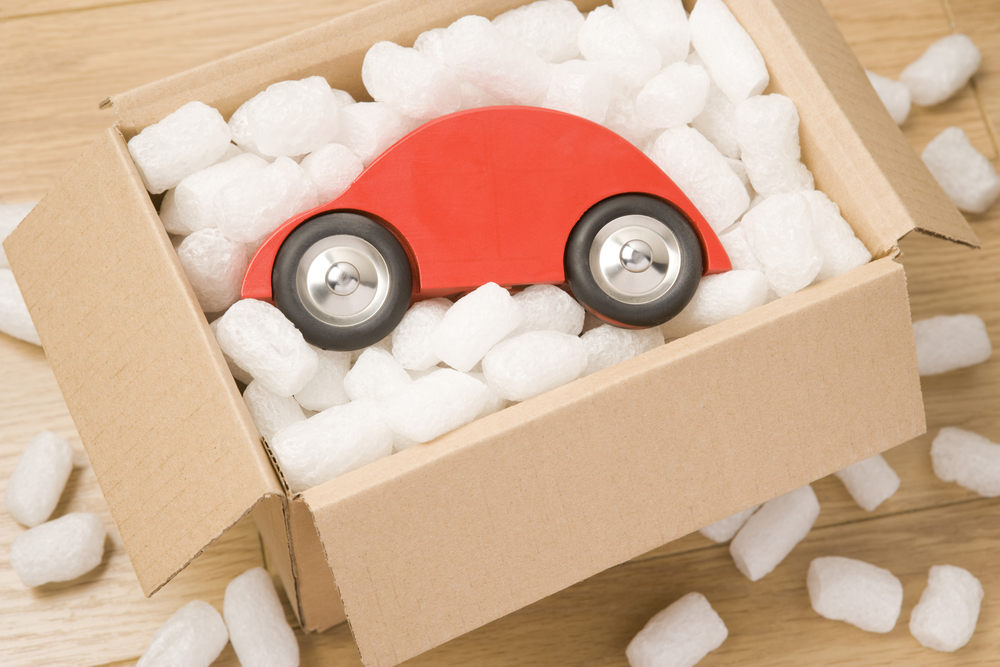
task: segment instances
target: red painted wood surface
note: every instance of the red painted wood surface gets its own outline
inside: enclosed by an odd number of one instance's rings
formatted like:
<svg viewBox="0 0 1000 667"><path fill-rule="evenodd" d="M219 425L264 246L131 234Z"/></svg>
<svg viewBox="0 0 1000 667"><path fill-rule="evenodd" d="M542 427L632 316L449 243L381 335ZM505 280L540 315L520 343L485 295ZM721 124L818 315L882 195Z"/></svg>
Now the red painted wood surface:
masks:
<svg viewBox="0 0 1000 667"><path fill-rule="evenodd" d="M399 238L413 263L415 296L426 297L462 292L492 281L505 286L564 282L563 253L569 233L584 213L595 204L617 194L646 193L672 203L692 224L702 243L705 275L730 270L729 258L706 220L678 187L646 156L620 136L588 120L560 112L532 107L502 106L463 111L429 122L406 136L375 160L339 198L295 217L278 228L259 249L247 270L242 291L243 298L271 299L271 268L281 244L296 227L319 214L339 210L359 212L379 220Z"/></svg>

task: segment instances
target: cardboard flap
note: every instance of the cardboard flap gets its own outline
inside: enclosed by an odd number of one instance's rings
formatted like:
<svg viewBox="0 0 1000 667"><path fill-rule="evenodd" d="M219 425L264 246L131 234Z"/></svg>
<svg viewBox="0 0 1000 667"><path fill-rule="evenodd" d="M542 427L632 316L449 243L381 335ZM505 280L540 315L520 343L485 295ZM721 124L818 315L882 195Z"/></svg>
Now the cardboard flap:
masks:
<svg viewBox="0 0 1000 667"><path fill-rule="evenodd" d="M4 247L50 362L145 594L154 592L266 495L282 492L237 388L119 133L113 128L101 136L7 240Z"/></svg>
<svg viewBox="0 0 1000 667"><path fill-rule="evenodd" d="M393 665L696 529L924 433L925 427L903 268L885 258L512 407L305 492L366 666Z"/></svg>
<svg viewBox="0 0 1000 667"><path fill-rule="evenodd" d="M332 573L327 563L325 553L308 506L299 498L274 498L258 504L252 514L266 552L270 570L276 571L302 628L307 632L324 630L346 620Z"/></svg>
<svg viewBox="0 0 1000 667"><path fill-rule="evenodd" d="M817 187L841 206L842 213L875 257L891 255L899 240L913 229L978 248L979 241L963 216L945 194L886 111L850 47L819 0L725 0L738 20L752 35L765 60L770 76L769 92L785 94L795 100L801 120L800 131L803 159L813 172Z"/></svg>
<svg viewBox="0 0 1000 667"><path fill-rule="evenodd" d="M445 27L462 16L473 14L490 18L524 3L524 0L452 0L448 2L426 2L422 0L387 0L350 13L301 32L243 51L191 70L110 98L123 134L128 138L190 101L198 100L216 108L227 118L245 101L275 82L317 75L324 76L334 88L346 90L359 100L370 100L361 80L361 68L365 52L376 42L386 40L410 46L419 34L430 27ZM588 10L602 3L598 0L575 0L582 9Z"/></svg>

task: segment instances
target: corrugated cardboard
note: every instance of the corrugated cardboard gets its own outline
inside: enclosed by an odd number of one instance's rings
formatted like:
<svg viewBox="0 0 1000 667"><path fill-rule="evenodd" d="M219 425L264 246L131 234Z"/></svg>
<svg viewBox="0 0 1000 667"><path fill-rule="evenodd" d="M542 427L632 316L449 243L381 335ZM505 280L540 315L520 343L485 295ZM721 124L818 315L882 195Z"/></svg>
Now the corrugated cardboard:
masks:
<svg viewBox="0 0 1000 667"><path fill-rule="evenodd" d="M888 258L854 271L515 406L437 439L433 447L416 447L305 492L302 496L312 509L363 658L368 665L393 665L671 540L921 434L925 430L919 384L911 348L912 334L902 267Z"/></svg>
<svg viewBox="0 0 1000 667"><path fill-rule="evenodd" d="M151 594L237 519L252 510L271 559L305 628L324 629L348 616L365 664L388 667L660 544L919 435L925 431L903 270L895 261L898 239L915 229L974 245L976 238L889 119L843 39L817 0L728 0L766 58L775 90L790 95L798 104L805 161L876 258L875 262L454 431L427 446L416 447L290 498L284 492L125 148L120 132L128 137L194 98L227 113L274 81L322 73L333 85L361 94L360 63L367 46L383 38L409 44L418 33L473 12L492 17L520 2L509 0L391 1L111 99L120 123L101 138L4 244L144 590Z"/></svg>
<svg viewBox="0 0 1000 667"><path fill-rule="evenodd" d="M800 117L800 138L804 161L814 174L817 187L840 205L844 217L851 222L856 234L877 258L893 253L899 239L915 229L978 248L978 241L973 231L910 147L898 126L890 118L871 86L865 84L865 72L831 18L817 0L726 0L735 16L753 37L767 64L771 84L766 92L780 93L795 99Z"/></svg>
<svg viewBox="0 0 1000 667"><path fill-rule="evenodd" d="M306 631L320 631L345 621L345 615L333 574L326 561L326 555L309 508L302 499L289 500L284 497L269 496L252 511L269 559L269 569L277 572L301 625Z"/></svg>
<svg viewBox="0 0 1000 667"><path fill-rule="evenodd" d="M39 212L12 236L10 262L55 374L144 591L153 593L264 497L283 492L230 373L118 131L113 128L104 133L37 207Z"/></svg>

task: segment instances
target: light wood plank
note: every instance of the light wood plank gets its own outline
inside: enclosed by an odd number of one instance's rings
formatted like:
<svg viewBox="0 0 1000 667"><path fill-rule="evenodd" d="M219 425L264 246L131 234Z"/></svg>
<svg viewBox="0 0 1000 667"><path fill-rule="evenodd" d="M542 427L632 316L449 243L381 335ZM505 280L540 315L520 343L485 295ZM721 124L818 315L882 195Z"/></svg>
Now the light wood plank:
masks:
<svg viewBox="0 0 1000 667"><path fill-rule="evenodd" d="M955 30L968 35L979 48L983 57L981 66L974 78L975 87L989 126L994 147L994 153L990 158L995 158L1000 150L1000 41L997 37L1000 33L1000 15L996 10L996 0L944 0Z"/></svg>
<svg viewBox="0 0 1000 667"><path fill-rule="evenodd" d="M73 443L77 462L53 518L77 511L98 512L108 532L104 559L99 567L75 581L26 589L9 565L10 544L27 529L16 523L6 511L0 512L0 618L11 620L0 624L0 643L4 664L79 667L133 659L141 653L152 634L180 605L199 598L220 608L226 583L246 569L263 564L259 540L251 520L243 520L151 600L144 597L94 475L41 349L0 335L0 398L4 408L0 415L0 497L5 493L7 482L28 439L40 430L51 430Z"/></svg>
<svg viewBox="0 0 1000 667"><path fill-rule="evenodd" d="M0 164L17 164L20 168L0 170L0 204L40 198L100 133L114 122L111 112L98 108L107 97L266 41L298 31L371 3L367 0L283 0L279 3L247 2L228 0L206 3L195 0L158 0L150 2L98 7L90 10L39 15L0 22L0 152Z"/></svg>
<svg viewBox="0 0 1000 667"><path fill-rule="evenodd" d="M1000 442L1000 353L983 366L923 380L930 433L885 454L904 482L899 492L871 515L856 507L838 481L829 477L814 484L824 509L815 529L776 572L752 585L734 570L726 550L694 534L604 573L413 660L412 665L624 665L623 647L649 616L690 589L708 595L731 628L730 640L701 664L783 665L994 664L1000 639L1000 572L995 568L1000 504L934 478L928 454L931 438L942 425L962 425ZM362 0L314 3L285 0L279 5L229 0L208 4L177 0L97 7L85 0L47 0L36 7L92 7L84 11L39 15L0 23L0 203L40 196L112 119L96 108L102 97L309 25L366 2ZM10 542L24 529L0 512L0 616L17 620L0 626L5 665L131 665L157 627L183 602L198 597L221 607L221 591L230 578L261 559L251 525L244 523L151 600L143 599L116 535L100 570L80 580L35 592L23 590L6 561ZM903 242L914 317L943 313L977 312L988 322L995 346L1000 346L1000 211L972 218L985 249L972 251L918 236ZM901 622L889 636L870 635L814 615L804 594L804 571L811 557L833 553L858 557L892 569L905 582L906 594ZM825 0L864 66L894 77L932 41L952 30L940 0ZM0 479L5 480L28 436L47 427L80 444L42 353L35 347L0 337ZM969 646L950 657L921 648L906 631L905 621L924 584L929 565L943 562L966 566L981 578L988 591L977 632ZM998 64L1000 7L991 0L948 0L957 28L971 33L984 53L984 68L975 80L993 119L1000 100L994 77ZM961 125L984 154L997 157L971 87L953 101L930 109L916 109L903 128L917 150L949 124ZM300 636L304 665L360 665L346 625L319 635ZM58 514L83 508L98 510L112 526L90 468L76 469ZM230 647L216 665L238 665Z"/></svg>
<svg viewBox="0 0 1000 667"><path fill-rule="evenodd" d="M8 0L0 9L0 20L31 18L49 14L77 12L102 8L119 5L131 4L150 0L109 0L105 2L98 0Z"/></svg>
<svg viewBox="0 0 1000 667"><path fill-rule="evenodd" d="M917 59L930 44L954 31L940 0L916 0L904 3L893 0L872 0L864 4L854 0L823 0L863 66L879 74L898 80L899 75L908 64ZM961 126L975 147L991 159L997 158L996 149L984 122L975 90L968 84L952 99L932 107L912 107L909 117L902 126L918 153L947 125Z"/></svg>

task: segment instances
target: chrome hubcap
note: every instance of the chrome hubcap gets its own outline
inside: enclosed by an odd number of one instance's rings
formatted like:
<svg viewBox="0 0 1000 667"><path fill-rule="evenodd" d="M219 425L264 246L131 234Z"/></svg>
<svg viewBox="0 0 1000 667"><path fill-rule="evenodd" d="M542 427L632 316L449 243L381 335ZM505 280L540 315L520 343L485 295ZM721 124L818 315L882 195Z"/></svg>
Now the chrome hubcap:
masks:
<svg viewBox="0 0 1000 667"><path fill-rule="evenodd" d="M633 273L639 273L649 268L652 262L652 250L649 245L639 239L635 239L628 242L623 245L620 253L620 260L623 268Z"/></svg>
<svg viewBox="0 0 1000 667"><path fill-rule="evenodd" d="M613 220L603 227L593 241L589 255L589 263L592 275L603 291L616 300L631 304L643 304L656 300L672 288L680 274L682 259L678 240L669 228L654 218L642 215L626 215Z"/></svg>
<svg viewBox="0 0 1000 667"><path fill-rule="evenodd" d="M326 279L327 285L333 293L342 296L347 296L351 294L356 290L360 283L360 277L356 268L348 262L340 261L331 266L326 275Z"/></svg>
<svg viewBox="0 0 1000 667"><path fill-rule="evenodd" d="M316 318L333 326L351 326L364 322L374 315L386 302L390 279L387 265L381 254L368 241L349 235L335 235L317 241L305 252L298 265L296 273L296 289L304 307Z"/></svg>

